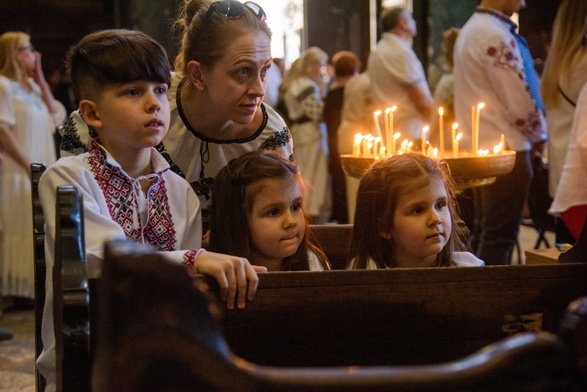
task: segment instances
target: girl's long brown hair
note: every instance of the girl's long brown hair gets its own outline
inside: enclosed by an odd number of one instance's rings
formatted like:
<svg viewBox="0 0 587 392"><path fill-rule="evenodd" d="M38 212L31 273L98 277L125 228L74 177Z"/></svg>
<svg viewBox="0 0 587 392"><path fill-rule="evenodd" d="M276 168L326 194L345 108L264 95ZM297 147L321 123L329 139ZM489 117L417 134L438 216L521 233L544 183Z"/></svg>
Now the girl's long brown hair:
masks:
<svg viewBox="0 0 587 392"><path fill-rule="evenodd" d="M253 264L248 216L252 209L255 195L263 189L253 186L260 181L267 179L283 180L294 179L303 184L298 167L276 154L259 151L252 151L232 160L220 171L215 179L212 195L211 214L210 251L218 252L248 258ZM284 259L283 270L288 271L298 271L309 270L308 249L316 254L322 266L326 270L330 269L327 258L315 241L306 219L304 238L295 254Z"/></svg>
<svg viewBox="0 0 587 392"><path fill-rule="evenodd" d="M442 266L451 266L452 251L461 251L466 250L463 229L457 224L459 217L454 195L454 184L445 164L417 153L409 153L392 157L375 163L361 178L358 190L351 248L347 268L358 269L366 269L369 258L373 260L379 268L395 267L396 263L393 242L382 237L379 233L388 231L392 228L394 215L399 197L403 194L428 184L435 178L441 178L445 186L448 197L448 206L452 222L450 237L446 245L438 255L435 265Z"/></svg>

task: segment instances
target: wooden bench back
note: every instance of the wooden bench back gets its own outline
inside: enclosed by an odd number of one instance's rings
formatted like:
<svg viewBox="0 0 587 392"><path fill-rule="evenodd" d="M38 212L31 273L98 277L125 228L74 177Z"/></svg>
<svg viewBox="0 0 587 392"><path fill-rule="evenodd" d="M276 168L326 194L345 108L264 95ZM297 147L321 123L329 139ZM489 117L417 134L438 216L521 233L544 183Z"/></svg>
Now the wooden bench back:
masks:
<svg viewBox="0 0 587 392"><path fill-rule="evenodd" d="M262 274L255 298L245 308L228 311L219 299L217 290L207 293L217 305L223 329L230 347L238 355L257 364L279 366L409 365L439 363L463 357L491 343L520 332L556 331L556 325L570 301L587 294L587 263L543 266L495 266L467 268L397 269L371 271L281 272ZM214 284L209 278L201 277L209 284Z"/></svg>
<svg viewBox="0 0 587 392"><path fill-rule="evenodd" d="M35 358L38 358L42 351L43 347L41 336L43 311L45 302L45 292L46 266L44 246L45 226L45 221L42 206L40 200L38 187L40 178L46 168L42 163L33 163L30 165L31 175L31 193L33 217L33 231L34 257L34 283L35 335ZM45 386L45 380L35 366L36 388L37 391L43 391Z"/></svg>
<svg viewBox="0 0 587 392"><path fill-rule="evenodd" d="M56 228L55 251L53 274L53 286L54 304L53 308L55 333L56 379L57 391L90 391L90 338L89 293L86 264L83 201L75 186L63 185L57 187L56 210Z"/></svg>
<svg viewBox="0 0 587 392"><path fill-rule="evenodd" d="M480 351L451 362L418 366L334 367L297 368L260 366L234 355L227 346L217 323L208 310L208 304L181 266L164 261L163 256L132 243L118 241L107 244L102 278L99 283L100 316L94 379L95 391L119 391L136 392L168 390L233 391L423 391L568 390L578 386L577 373L569 348L556 336L547 332L525 333L496 342ZM261 335L268 331L262 326L257 336L243 336L243 339L254 339L265 350L280 354L287 343L287 330L281 340L263 343ZM303 328L296 338L308 344L305 321L296 314L280 323ZM356 346L368 347L383 334L368 335L356 330L355 335ZM304 348L328 358L328 351L339 349L334 346L322 351L323 347L314 347L310 344ZM266 278L258 304L266 308L264 290L269 290ZM333 271L315 274L336 280L341 276ZM335 321L352 329L346 322L352 316L348 314ZM409 333L396 337L396 341L407 340ZM328 330L316 331L316 335L328 335ZM382 346L380 350L393 350L393 346ZM266 309L267 313L275 316L273 309ZM302 309L306 304L302 301L297 304ZM247 332L252 332L247 325L242 325ZM371 300L377 301L377 296L371 295ZM322 315L329 318L329 310Z"/></svg>
<svg viewBox="0 0 587 392"><path fill-rule="evenodd" d="M345 269L351 242L353 226L352 224L342 224L338 225L310 225L310 228L315 238L329 259L332 269Z"/></svg>

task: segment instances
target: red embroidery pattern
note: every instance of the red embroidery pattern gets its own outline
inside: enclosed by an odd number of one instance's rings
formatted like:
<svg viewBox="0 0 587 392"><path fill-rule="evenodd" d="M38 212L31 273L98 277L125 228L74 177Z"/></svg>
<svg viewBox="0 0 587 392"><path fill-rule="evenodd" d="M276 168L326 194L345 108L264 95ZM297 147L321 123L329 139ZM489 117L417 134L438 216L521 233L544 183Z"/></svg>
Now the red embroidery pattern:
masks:
<svg viewBox="0 0 587 392"><path fill-rule="evenodd" d="M103 192L112 219L120 225L128 238L135 241L152 245L159 251L169 251L174 250L176 239L176 234L171 215L165 183L160 172L157 179L150 188L147 195L148 205L147 222L145 227L141 228L138 212L138 202L133 187L132 180L119 168L108 164L106 160L106 154L94 140L90 149L88 158L93 175Z"/></svg>
<svg viewBox="0 0 587 392"><path fill-rule="evenodd" d="M183 264L184 268L188 271L192 271L197 272L195 268L195 264L196 258L200 251L196 250L190 250L186 252L185 253L183 257L184 259Z"/></svg>
<svg viewBox="0 0 587 392"><path fill-rule="evenodd" d="M494 62L493 64L495 67L513 71L516 73L521 80L524 80L524 75L522 70L517 65L519 61L512 48L516 46L515 42L512 42L511 45L507 45L505 42L501 41L498 47L490 46L487 50L487 55L494 58Z"/></svg>
<svg viewBox="0 0 587 392"><path fill-rule="evenodd" d="M534 143L539 141L543 139L541 121L540 122L541 117L537 106L534 111L530 112L527 119L518 119L516 122L516 126L520 132L528 138L530 142Z"/></svg>

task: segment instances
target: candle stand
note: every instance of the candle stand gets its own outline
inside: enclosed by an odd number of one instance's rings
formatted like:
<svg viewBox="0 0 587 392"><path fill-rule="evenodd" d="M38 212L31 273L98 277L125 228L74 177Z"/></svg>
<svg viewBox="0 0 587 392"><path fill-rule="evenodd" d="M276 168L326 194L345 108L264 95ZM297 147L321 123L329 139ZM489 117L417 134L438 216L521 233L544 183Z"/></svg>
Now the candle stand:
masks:
<svg viewBox="0 0 587 392"><path fill-rule="evenodd" d="M487 185L493 183L497 176L503 175L509 173L513 169L515 162L515 151L506 150L495 154L480 156L474 156L471 150L461 150L456 158L452 157L450 153L445 153L444 161L448 164L449 169L458 189L462 190L473 187ZM360 178L377 159L357 156L350 154L344 154L340 156L344 172L351 177Z"/></svg>

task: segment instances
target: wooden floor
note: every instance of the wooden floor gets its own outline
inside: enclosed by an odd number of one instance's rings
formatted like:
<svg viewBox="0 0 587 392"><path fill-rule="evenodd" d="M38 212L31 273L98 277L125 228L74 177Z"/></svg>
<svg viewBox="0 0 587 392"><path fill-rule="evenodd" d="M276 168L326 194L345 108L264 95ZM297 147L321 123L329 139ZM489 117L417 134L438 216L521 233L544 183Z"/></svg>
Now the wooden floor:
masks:
<svg viewBox="0 0 587 392"><path fill-rule="evenodd" d="M32 309L12 309L4 312L0 317L0 326L4 328L10 328L14 336L12 340L4 341L0 341L0 391L9 392L34 392L34 376L34 313Z"/></svg>
<svg viewBox="0 0 587 392"><path fill-rule="evenodd" d="M3 341L0 342L0 391L7 392L32 392L35 390L34 385L34 313L32 309L30 310L7 310L4 314L0 315L0 327L11 329L14 335L13 340ZM519 239L522 256L526 249L533 249L538 237L535 230L522 225ZM549 232L546 236L551 246L554 244L554 234ZM517 265L518 261L514 255L512 262Z"/></svg>

